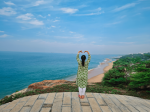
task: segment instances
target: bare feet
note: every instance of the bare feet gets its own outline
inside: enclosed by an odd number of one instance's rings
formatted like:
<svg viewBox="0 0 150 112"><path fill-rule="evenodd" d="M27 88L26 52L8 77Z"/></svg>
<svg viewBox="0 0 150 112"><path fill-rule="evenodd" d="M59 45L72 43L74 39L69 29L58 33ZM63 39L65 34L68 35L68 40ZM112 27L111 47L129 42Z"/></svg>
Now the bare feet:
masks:
<svg viewBox="0 0 150 112"><path fill-rule="evenodd" d="M85 96L83 95L79 96L81 95L78 95L80 99L84 99Z"/></svg>
<svg viewBox="0 0 150 112"><path fill-rule="evenodd" d="M82 94L81 99L84 99L85 96L83 95Z"/></svg>
<svg viewBox="0 0 150 112"><path fill-rule="evenodd" d="M81 100L82 98L82 96L78 96L80 97Z"/></svg>
<svg viewBox="0 0 150 112"><path fill-rule="evenodd" d="M83 100L83 95L81 96L82 98Z"/></svg>

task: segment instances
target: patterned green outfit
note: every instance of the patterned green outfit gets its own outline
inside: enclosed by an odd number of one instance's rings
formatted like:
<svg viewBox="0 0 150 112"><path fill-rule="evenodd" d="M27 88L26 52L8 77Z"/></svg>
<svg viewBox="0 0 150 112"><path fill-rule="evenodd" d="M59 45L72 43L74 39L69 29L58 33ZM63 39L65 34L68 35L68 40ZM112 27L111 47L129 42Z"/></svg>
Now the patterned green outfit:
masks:
<svg viewBox="0 0 150 112"><path fill-rule="evenodd" d="M76 58L78 63L78 71L76 81L77 86L81 88L85 88L87 86L88 76L88 66L91 59L91 55L89 53L88 55L88 59L85 63L83 67L82 65L82 61L80 61L79 56L79 55L78 53Z"/></svg>

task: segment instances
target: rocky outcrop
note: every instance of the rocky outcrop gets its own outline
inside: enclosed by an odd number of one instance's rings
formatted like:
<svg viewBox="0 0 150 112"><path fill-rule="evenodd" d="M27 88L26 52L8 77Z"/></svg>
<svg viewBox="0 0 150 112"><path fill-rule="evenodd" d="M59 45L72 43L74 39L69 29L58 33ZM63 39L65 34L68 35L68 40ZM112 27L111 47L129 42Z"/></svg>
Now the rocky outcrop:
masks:
<svg viewBox="0 0 150 112"><path fill-rule="evenodd" d="M107 61L111 61L111 59L106 58Z"/></svg>
<svg viewBox="0 0 150 112"><path fill-rule="evenodd" d="M43 90L47 88L52 88L53 86L65 84L76 85L76 81L72 81L62 80L43 80L45 81L34 83L29 85L26 91L27 93L27 91L31 91L37 89ZM93 83L89 82L88 81L88 85L93 85L94 81Z"/></svg>
<svg viewBox="0 0 150 112"><path fill-rule="evenodd" d="M42 89L51 88L54 86L68 83L72 85L72 84L76 84L76 82L74 81L60 80L43 80L45 81L33 83L28 86L28 88L26 88L17 92L14 93L10 95L7 95L8 97L12 95L14 96L14 95L19 93L23 93L37 89L44 90Z"/></svg>
<svg viewBox="0 0 150 112"><path fill-rule="evenodd" d="M36 89L44 90L44 89L48 88L52 88L54 86L64 84L76 85L76 81L72 81L62 80L43 80L45 81L33 83L28 86L28 88L26 88L17 92L14 93L10 95L7 95L8 97L12 95L14 96L15 94L29 92L27 91L32 91ZM93 83L89 82L88 81L88 85L94 85L94 81Z"/></svg>
<svg viewBox="0 0 150 112"><path fill-rule="evenodd" d="M57 85L66 84L66 83L69 84L67 83L72 84L70 85L77 83L74 81L60 80L43 80L45 81L34 83L29 85L27 91L29 91L33 90L38 89L42 90L48 88L52 88L52 87Z"/></svg>

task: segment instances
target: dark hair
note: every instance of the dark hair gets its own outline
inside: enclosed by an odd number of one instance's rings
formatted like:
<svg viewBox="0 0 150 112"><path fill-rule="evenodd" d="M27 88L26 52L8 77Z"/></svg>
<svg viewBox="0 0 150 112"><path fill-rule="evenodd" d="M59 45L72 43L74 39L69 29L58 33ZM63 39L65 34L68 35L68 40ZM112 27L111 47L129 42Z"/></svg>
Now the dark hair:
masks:
<svg viewBox="0 0 150 112"><path fill-rule="evenodd" d="M84 66L84 63L86 59L86 56L84 55L81 56L82 62L82 66Z"/></svg>

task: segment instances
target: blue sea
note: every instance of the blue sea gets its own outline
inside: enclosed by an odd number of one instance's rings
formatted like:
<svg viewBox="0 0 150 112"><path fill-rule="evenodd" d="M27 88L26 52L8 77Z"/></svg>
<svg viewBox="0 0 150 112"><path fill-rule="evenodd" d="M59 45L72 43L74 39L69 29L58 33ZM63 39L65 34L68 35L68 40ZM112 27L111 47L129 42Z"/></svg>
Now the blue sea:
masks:
<svg viewBox="0 0 150 112"><path fill-rule="evenodd" d="M54 53L47 53L27 52L16 52L4 51L0 51L0 99L4 98L6 95L10 95L15 92L26 88L31 84L36 82L40 82L44 80L58 80L62 79L67 80L71 79L77 75L78 65L76 58L77 54ZM95 68L102 62L107 58L112 59L110 60L114 61L116 60L111 58L116 57L118 57L124 55L122 54L118 54L96 55L92 55L91 53L91 61L90 61L88 69L92 69ZM81 58L82 54L78 54L81 61ZM89 54L84 54L85 55L86 55L86 59L87 61L88 55Z"/></svg>

